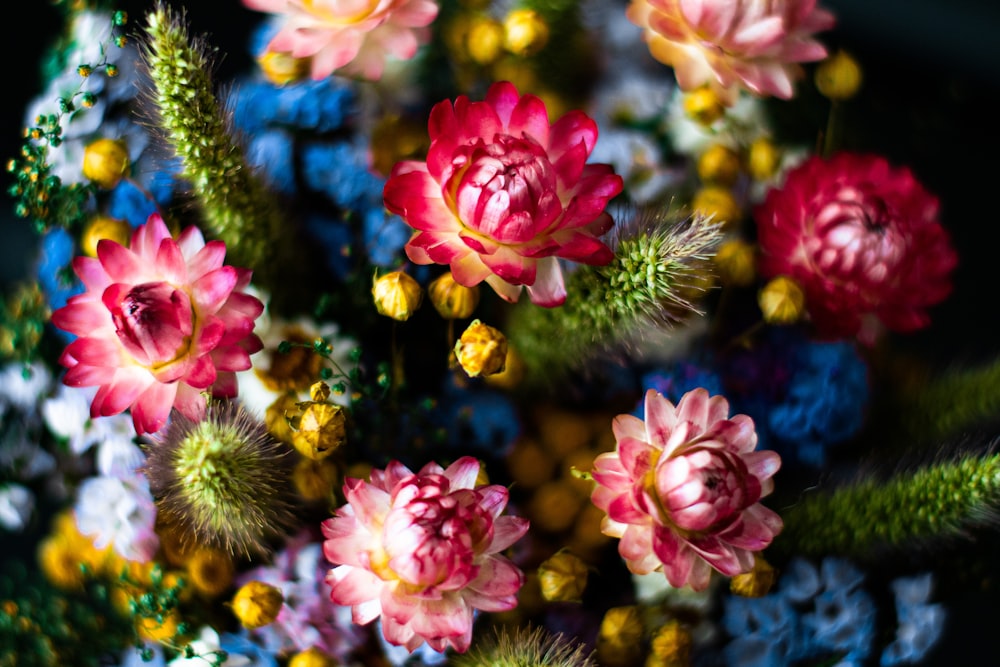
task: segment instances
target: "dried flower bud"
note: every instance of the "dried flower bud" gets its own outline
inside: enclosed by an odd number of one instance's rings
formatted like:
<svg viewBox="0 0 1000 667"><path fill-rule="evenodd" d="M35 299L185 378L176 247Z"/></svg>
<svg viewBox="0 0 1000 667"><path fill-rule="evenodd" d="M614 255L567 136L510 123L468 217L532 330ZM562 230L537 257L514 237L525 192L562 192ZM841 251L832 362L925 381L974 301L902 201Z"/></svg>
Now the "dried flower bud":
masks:
<svg viewBox="0 0 1000 667"><path fill-rule="evenodd" d="M497 329L482 323L477 319L472 322L463 333L455 347L455 355L459 364L471 378L481 375L490 375L504 370L507 354L507 344L506 337Z"/></svg>
<svg viewBox="0 0 1000 667"><path fill-rule="evenodd" d="M300 454L310 459L320 460L330 455L346 441L346 414L343 407L335 404L310 401L297 404L302 411L300 416L294 417L290 423L292 430L292 444Z"/></svg>
<svg viewBox="0 0 1000 667"><path fill-rule="evenodd" d="M548 43L550 31L548 25L542 16L534 10L525 8L512 11L508 14L504 22L504 45L507 50L516 55L524 57L536 54Z"/></svg>
<svg viewBox="0 0 1000 667"><path fill-rule="evenodd" d="M500 371L484 378L485 382L490 386L505 390L512 390L519 386L525 375L526 371L525 364L523 359L512 345L508 344L507 353L504 368Z"/></svg>
<svg viewBox="0 0 1000 667"><path fill-rule="evenodd" d="M376 308L380 314L399 321L405 321L419 308L423 295L421 287L417 281L403 271L394 271L374 278L372 292Z"/></svg>
<svg viewBox="0 0 1000 667"><path fill-rule="evenodd" d="M769 324L781 325L794 323L802 317L805 303L804 293L799 285L793 280L786 276L778 276L767 283L762 289L758 297L758 302L765 321Z"/></svg>
<svg viewBox="0 0 1000 667"><path fill-rule="evenodd" d="M601 664L616 667L635 664L640 655L643 633L643 622L637 606L624 606L609 609L602 620L597 643L598 658Z"/></svg>
<svg viewBox="0 0 1000 667"><path fill-rule="evenodd" d="M747 170L753 180L764 181L771 179L777 172L781 162L781 152L774 142L766 137L759 137L750 144L747 153Z"/></svg>
<svg viewBox="0 0 1000 667"><path fill-rule="evenodd" d="M730 228L741 220L743 216L742 209L732 193L728 188L716 186L708 186L700 189L694 195L691 206L694 213L710 218L717 223L724 223L726 227Z"/></svg>
<svg viewBox="0 0 1000 667"><path fill-rule="evenodd" d="M697 164L697 172L700 178L704 183L717 185L730 188L736 181L739 175L741 167L739 155L730 148L721 144L713 144L700 155Z"/></svg>
<svg viewBox="0 0 1000 667"><path fill-rule="evenodd" d="M656 632L651 642L651 653L646 662L646 667L686 667L690 664L692 644L693 643L691 634L678 620L669 620Z"/></svg>
<svg viewBox="0 0 1000 667"><path fill-rule="evenodd" d="M480 294L478 286L468 287L456 282L450 270L434 280L428 287L428 295L431 302L439 314L446 319L463 319L471 316L478 304Z"/></svg>
<svg viewBox="0 0 1000 667"><path fill-rule="evenodd" d="M128 222L107 216L101 215L96 215L89 220L82 232L81 239L81 249L87 256L97 257L97 243L103 239L108 239L127 247L131 238L132 229Z"/></svg>
<svg viewBox="0 0 1000 667"><path fill-rule="evenodd" d="M742 240L734 239L722 243L715 254L714 259L721 281L726 285L744 287L753 283L756 275L755 245Z"/></svg>
<svg viewBox="0 0 1000 667"><path fill-rule="evenodd" d="M556 553L541 564L538 568L539 581L543 597L548 601L571 602L579 602L586 588L589 571L587 565L578 557L565 549Z"/></svg>
<svg viewBox="0 0 1000 667"><path fill-rule="evenodd" d="M251 630L266 626L275 620L284 602L282 591L276 587L263 582L254 580L242 585L231 601L231 607L234 614L244 627Z"/></svg>
<svg viewBox="0 0 1000 667"><path fill-rule="evenodd" d="M730 589L734 594L745 597L757 598L766 595L771 589L776 579L776 573L773 567L757 553L755 557L753 569L749 572L733 576L730 581Z"/></svg>
<svg viewBox="0 0 1000 667"><path fill-rule="evenodd" d="M311 647L292 656L288 663L288 667L334 667L335 662L321 650L315 647Z"/></svg>
<svg viewBox="0 0 1000 667"><path fill-rule="evenodd" d="M815 84L820 93L831 100L845 100L855 96L862 83L862 71L857 61L843 50L839 50L818 65L816 69L814 78Z"/></svg>
<svg viewBox="0 0 1000 667"><path fill-rule="evenodd" d="M710 87L703 87L685 94L683 98L683 107L686 114L701 125L710 126L725 115L725 104Z"/></svg>
<svg viewBox="0 0 1000 667"><path fill-rule="evenodd" d="M323 500L331 498L339 476L337 466L328 459L318 460L302 457L298 462L292 474L292 480L297 492L304 499L309 502Z"/></svg>
<svg viewBox="0 0 1000 667"><path fill-rule="evenodd" d="M261 55L256 59L261 71L269 82L277 86L283 86L304 79L309 73L311 62L309 58L295 57L287 53L273 52L268 51Z"/></svg>
<svg viewBox="0 0 1000 667"><path fill-rule="evenodd" d="M90 143L85 149L83 159L82 172L84 176L102 188L111 189L115 187L128 171L130 162L126 144L122 141L113 139L103 138Z"/></svg>

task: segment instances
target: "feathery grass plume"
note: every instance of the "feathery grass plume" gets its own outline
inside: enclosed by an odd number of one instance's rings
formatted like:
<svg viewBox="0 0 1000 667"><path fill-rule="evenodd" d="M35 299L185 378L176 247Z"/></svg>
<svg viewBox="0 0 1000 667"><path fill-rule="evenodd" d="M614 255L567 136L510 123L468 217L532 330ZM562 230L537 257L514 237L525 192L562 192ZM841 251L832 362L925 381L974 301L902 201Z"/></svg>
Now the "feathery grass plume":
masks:
<svg viewBox="0 0 1000 667"><path fill-rule="evenodd" d="M504 330L512 346L524 361L527 371L526 382L553 382L570 370L582 368L587 362L603 352L626 348L652 329L671 326L697 310L688 298L712 269L709 259L722 235L722 226L705 217L680 218L678 213L669 209L643 209L636 213L630 223L619 229L613 261L605 266L579 265L566 278L567 300L561 307L549 309L523 303L514 308Z"/></svg>
<svg viewBox="0 0 1000 667"><path fill-rule="evenodd" d="M596 667L596 662L583 645L567 639L561 634L553 634L541 627L527 628L518 627L512 633L506 628L495 629L495 637L474 646L468 653L455 655L449 663L455 667Z"/></svg>
<svg viewBox="0 0 1000 667"><path fill-rule="evenodd" d="M157 121L182 163L182 176L191 183L203 216L207 234L226 242L228 254L234 265L254 269L255 283L271 291L276 285L277 267L290 265L282 255L282 242L288 235L282 233L277 204L246 161L244 150L231 130L231 123L214 95L208 46L201 40L192 40L189 36L183 14L177 15L160 1L146 16L146 39L141 53L155 87L149 94L159 117Z"/></svg>
<svg viewBox="0 0 1000 667"><path fill-rule="evenodd" d="M166 430L146 449L147 459L144 470L163 519L167 524L177 526L193 543L225 550L232 554L249 557L270 552L269 541L286 533L292 521L291 450L271 436L264 425L235 401L221 401L210 404L205 419L195 422L174 411Z"/></svg>
<svg viewBox="0 0 1000 667"><path fill-rule="evenodd" d="M861 559L871 559L893 551L897 552L969 535L973 528L995 522L997 505L1000 500L1000 454L992 453L984 456L965 455L953 461L938 462L882 480L867 478L828 492L804 497L794 506L782 512L784 530L770 548L779 554L812 557L835 554Z"/></svg>

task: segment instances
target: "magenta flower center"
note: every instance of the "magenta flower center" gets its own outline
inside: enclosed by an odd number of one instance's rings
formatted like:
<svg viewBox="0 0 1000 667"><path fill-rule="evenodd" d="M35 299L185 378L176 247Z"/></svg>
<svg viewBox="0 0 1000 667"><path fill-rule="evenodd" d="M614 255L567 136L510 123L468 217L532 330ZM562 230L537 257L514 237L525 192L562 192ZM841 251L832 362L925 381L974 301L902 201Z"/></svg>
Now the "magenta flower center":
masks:
<svg viewBox="0 0 1000 667"><path fill-rule="evenodd" d="M165 282L152 282L134 286L124 296L119 303L110 305L111 313L119 340L136 360L153 369L166 365L184 355L189 348L194 327L194 317L189 296L183 291Z"/></svg>
<svg viewBox="0 0 1000 667"><path fill-rule="evenodd" d="M821 207L814 219L817 234L814 242L816 246L812 255L817 268L827 274L850 274L861 268L871 281L883 281L891 277L891 271L905 258L906 246L894 224L895 215L881 197L852 188L843 188L836 197Z"/></svg>

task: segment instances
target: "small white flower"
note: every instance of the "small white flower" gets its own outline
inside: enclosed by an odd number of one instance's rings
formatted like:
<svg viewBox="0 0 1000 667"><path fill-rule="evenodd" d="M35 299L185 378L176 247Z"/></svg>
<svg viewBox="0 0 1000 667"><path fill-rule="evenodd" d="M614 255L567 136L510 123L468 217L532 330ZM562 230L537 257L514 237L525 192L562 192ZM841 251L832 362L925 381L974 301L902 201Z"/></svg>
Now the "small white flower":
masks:
<svg viewBox="0 0 1000 667"><path fill-rule="evenodd" d="M0 368L0 415L4 414L8 408L14 408L26 412L33 410L41 397L49 390L52 380L51 372L44 364L36 363L26 364L15 362Z"/></svg>
<svg viewBox="0 0 1000 667"><path fill-rule="evenodd" d="M112 543L117 553L128 560L146 562L151 560L160 544L154 529L157 510L146 479L141 473L134 472L123 476L111 476L103 475L89 478L80 485L75 510L77 526L81 533L93 537L96 548L101 549Z"/></svg>
<svg viewBox="0 0 1000 667"><path fill-rule="evenodd" d="M33 493L22 485L11 483L0 487L0 525L10 531L21 531L29 520L34 508L35 501Z"/></svg>
<svg viewBox="0 0 1000 667"><path fill-rule="evenodd" d="M187 658L182 655L170 661L167 667L206 667L214 662L212 654L222 650L218 633L209 626L204 626L201 630L197 639L191 641L189 645L194 657ZM219 667L245 667L253 664L253 660L248 657L229 652L226 659Z"/></svg>

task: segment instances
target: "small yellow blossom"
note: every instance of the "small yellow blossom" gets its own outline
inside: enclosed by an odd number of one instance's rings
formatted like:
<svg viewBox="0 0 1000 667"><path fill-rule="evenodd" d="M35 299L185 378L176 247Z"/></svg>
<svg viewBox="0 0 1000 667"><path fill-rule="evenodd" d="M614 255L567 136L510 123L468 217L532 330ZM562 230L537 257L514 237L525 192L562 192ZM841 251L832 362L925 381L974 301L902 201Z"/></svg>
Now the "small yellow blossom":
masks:
<svg viewBox="0 0 1000 667"><path fill-rule="evenodd" d="M646 667L686 667L690 664L693 639L690 632L678 620L669 620L655 632L651 642L651 653L646 660Z"/></svg>
<svg viewBox="0 0 1000 667"><path fill-rule="evenodd" d="M547 601L572 602L580 602L588 581L589 568L580 558L564 548L538 566L538 574L542 595Z"/></svg>
<svg viewBox="0 0 1000 667"><path fill-rule="evenodd" d="M422 290L418 282L403 271L394 271L374 278L372 291L375 305L380 314L399 321L406 321L419 308L423 295Z"/></svg>
<svg viewBox="0 0 1000 667"><path fill-rule="evenodd" d="M752 179L759 181L766 181L774 177L781 163L781 152L774 142L769 137L759 137L750 144L747 150L747 170Z"/></svg>
<svg viewBox="0 0 1000 667"><path fill-rule="evenodd" d="M839 50L819 64L816 69L814 78L815 84L820 93L831 100L845 100L854 97L857 93L862 83L862 72L859 64L852 56L843 50Z"/></svg>
<svg viewBox="0 0 1000 667"><path fill-rule="evenodd" d="M284 600L281 590L264 582L253 580L241 586L234 596L231 602L231 608L234 614L244 627L251 630L266 626L274 621L282 607Z"/></svg>
<svg viewBox="0 0 1000 667"><path fill-rule="evenodd" d="M767 561L758 554L755 558L753 569L749 572L733 576L730 581L730 590L737 595L755 598L764 596L770 591L776 580L776 571Z"/></svg>
<svg viewBox="0 0 1000 667"><path fill-rule="evenodd" d="M197 592L207 597L215 597L227 590L233 583L235 572L235 568L232 558L223 551L206 547L201 547L194 551L186 563L189 581Z"/></svg>
<svg viewBox="0 0 1000 667"><path fill-rule="evenodd" d="M82 170L84 177L92 181L101 188L108 189L114 188L128 172L130 163L127 148L124 141L106 138L102 138L88 144L84 151Z"/></svg>
<svg viewBox="0 0 1000 667"><path fill-rule="evenodd" d="M471 377L482 375L491 375L504 370L507 354L507 339L498 329L484 324L478 319L470 323L457 342L454 350L456 359L465 372Z"/></svg>
<svg viewBox="0 0 1000 667"><path fill-rule="evenodd" d="M780 325L789 324L799 321L804 312L805 300L804 294L800 286L792 279L786 276L778 276L767 283L759 293L758 302L765 321L769 324Z"/></svg>
<svg viewBox="0 0 1000 667"><path fill-rule="evenodd" d="M428 296L433 306L444 319L463 319L471 316L479 302L480 292L478 286L468 287L456 282L450 271L443 274L430 283L428 287Z"/></svg>
<svg viewBox="0 0 1000 667"><path fill-rule="evenodd" d="M743 212L732 191L724 187L711 185L701 188L695 194L692 200L691 208L697 214L711 218L714 222L724 224L727 228L731 228L743 218Z"/></svg>
<svg viewBox="0 0 1000 667"><path fill-rule="evenodd" d="M82 251L88 256L97 257L97 245L100 240L107 239L114 241L126 247L129 245L132 229L128 222L108 216L96 215L89 220L83 230L80 243Z"/></svg>
<svg viewBox="0 0 1000 667"><path fill-rule="evenodd" d="M303 79L308 75L311 65L311 59L293 56L288 53L266 51L256 59L261 71L269 82L280 87Z"/></svg>
<svg viewBox="0 0 1000 667"><path fill-rule="evenodd" d="M531 56L539 52L548 42L550 32L548 24L539 13L531 9L524 8L511 11L507 16L504 22L504 46L510 52L523 57Z"/></svg>
<svg viewBox="0 0 1000 667"><path fill-rule="evenodd" d="M335 662L321 650L315 647L311 647L292 656L288 663L288 667L334 667Z"/></svg>
<svg viewBox="0 0 1000 667"><path fill-rule="evenodd" d="M745 241L737 239L733 239L724 242L719 247L714 258L719 277L723 284L738 287L745 287L752 284L756 275L756 250L754 245Z"/></svg>
<svg viewBox="0 0 1000 667"><path fill-rule="evenodd" d="M683 101L683 109L688 116L697 122L705 126L710 126L724 116L726 109L725 104L711 88L703 87L684 94Z"/></svg>
<svg viewBox="0 0 1000 667"><path fill-rule="evenodd" d="M721 144L713 144L700 155L697 162L697 172L700 179L705 183L726 187L730 187L734 185L739 176L741 168L740 157L734 150Z"/></svg>
<svg viewBox="0 0 1000 667"><path fill-rule="evenodd" d="M479 65L488 65L498 60L503 51L504 37L504 27L500 22L486 15L481 15L472 19L466 38L465 48L470 58Z"/></svg>

